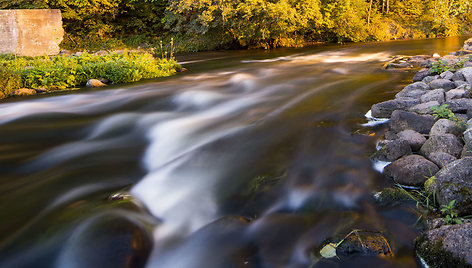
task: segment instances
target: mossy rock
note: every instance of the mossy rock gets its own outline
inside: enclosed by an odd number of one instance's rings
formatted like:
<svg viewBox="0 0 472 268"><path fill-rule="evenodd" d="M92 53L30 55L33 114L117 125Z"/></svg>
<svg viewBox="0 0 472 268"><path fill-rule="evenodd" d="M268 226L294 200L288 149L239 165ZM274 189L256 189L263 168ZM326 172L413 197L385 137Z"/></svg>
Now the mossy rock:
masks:
<svg viewBox="0 0 472 268"><path fill-rule="evenodd" d="M378 232L360 231L355 230L345 237L343 242L338 246L336 251L340 255L361 255L370 256L374 255L385 256L393 256L390 246L385 237Z"/></svg>

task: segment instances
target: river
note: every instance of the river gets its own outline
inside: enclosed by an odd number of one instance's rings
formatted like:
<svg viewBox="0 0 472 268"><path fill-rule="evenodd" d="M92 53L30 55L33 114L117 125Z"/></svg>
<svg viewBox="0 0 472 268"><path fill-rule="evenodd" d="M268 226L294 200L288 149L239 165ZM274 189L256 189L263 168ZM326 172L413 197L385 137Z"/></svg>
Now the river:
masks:
<svg viewBox="0 0 472 268"><path fill-rule="evenodd" d="M340 45L323 45L300 49L288 49L212 52L182 55L177 58L189 71L168 78L128 85L114 86L99 90L84 89L79 91L9 99L0 104L0 267L205 267L418 267L412 242L418 233L415 224L419 216L413 204L378 205L373 196L376 192L393 185L374 170L369 159L385 126L362 126L367 122L364 116L372 104L389 99L412 79L413 72L383 71L382 66L392 55L445 54L460 49L465 38L438 39ZM321 259L318 250L331 239L339 239L356 229L382 233L390 245L395 257L384 258L357 254Z"/></svg>

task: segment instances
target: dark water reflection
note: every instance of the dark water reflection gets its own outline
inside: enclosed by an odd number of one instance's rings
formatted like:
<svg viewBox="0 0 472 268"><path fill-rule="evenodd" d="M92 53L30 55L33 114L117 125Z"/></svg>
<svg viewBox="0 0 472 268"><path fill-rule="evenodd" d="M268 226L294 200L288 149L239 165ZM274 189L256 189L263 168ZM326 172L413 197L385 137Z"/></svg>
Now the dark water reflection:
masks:
<svg viewBox="0 0 472 268"><path fill-rule="evenodd" d="M388 99L411 79L412 73L381 71L382 62L391 55L444 54L459 48L465 38L441 39L364 44L319 46L311 48L255 51L213 52L179 57L190 71L172 78L98 91L89 91L8 100L0 105L0 231L0 267L123 267L244 267L362 267L367 265L379 267L417 267L412 242L417 232L414 226L418 216L412 205L378 206L372 194L391 184L374 171L368 158L382 130L382 126L367 128L361 126L365 121L364 115L373 103ZM319 258L319 249L328 241L341 239L355 228L382 233L389 242L395 258L348 256L326 260Z"/></svg>

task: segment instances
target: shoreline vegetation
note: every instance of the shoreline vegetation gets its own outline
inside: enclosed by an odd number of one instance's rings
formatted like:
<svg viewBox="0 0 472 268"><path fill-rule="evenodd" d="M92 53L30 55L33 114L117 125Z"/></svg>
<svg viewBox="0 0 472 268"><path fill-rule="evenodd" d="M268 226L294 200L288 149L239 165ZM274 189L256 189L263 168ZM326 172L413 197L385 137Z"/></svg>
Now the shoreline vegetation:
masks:
<svg viewBox="0 0 472 268"><path fill-rule="evenodd" d="M168 76L172 75L181 70L181 66L175 61L172 54L168 57L157 58L146 52L129 52L125 50L112 52L99 51L93 54L80 52L68 55L36 57L22 57L11 55L0 55L0 99L12 96L33 95L39 93L44 93L61 90L71 90L79 86L96 87L104 86L108 84L118 84L134 82L142 80Z"/></svg>
<svg viewBox="0 0 472 268"><path fill-rule="evenodd" d="M391 180L395 183L395 187L387 188L374 195L380 204L387 206L402 202L415 203L419 216L417 223L421 233L414 242L417 255L431 267L472 267L472 83L472 38L465 42L463 49L442 57L430 57L418 56L398 59L398 62L391 62L385 67L396 68L406 68L416 65L425 67L415 74L413 82L395 95L395 99L372 105L371 114L374 121L383 118L388 119L389 127L377 146L377 150L371 157L374 162L383 164L380 170L386 179Z"/></svg>
<svg viewBox="0 0 472 268"><path fill-rule="evenodd" d="M418 0L269 0L229 0L221 1L199 0L108 0L104 1L74 0L0 0L0 9L37 9L45 8L61 10L65 34L61 48L76 51L91 51L141 48L146 49L158 48L161 42L168 43L173 37L176 52L189 52L228 49L296 47L317 43L336 43L428 38L464 35L472 33L472 2L465 0L433 0L425 2Z"/></svg>

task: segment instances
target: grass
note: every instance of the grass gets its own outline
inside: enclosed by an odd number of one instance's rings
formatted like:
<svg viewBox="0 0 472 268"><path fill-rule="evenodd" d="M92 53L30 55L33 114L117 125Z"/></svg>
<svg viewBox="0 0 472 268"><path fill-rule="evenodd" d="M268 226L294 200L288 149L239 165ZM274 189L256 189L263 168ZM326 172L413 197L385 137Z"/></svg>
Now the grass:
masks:
<svg viewBox="0 0 472 268"><path fill-rule="evenodd" d="M19 57L12 55L0 55L0 91L4 97L10 95L15 89L22 88L54 90L60 90L84 85L90 79L104 78L114 84L134 82L144 79L148 79L172 75L175 74L180 67L173 58L167 58L157 59L148 53L112 53L105 55L99 55L84 53L79 56L27 57Z"/></svg>

